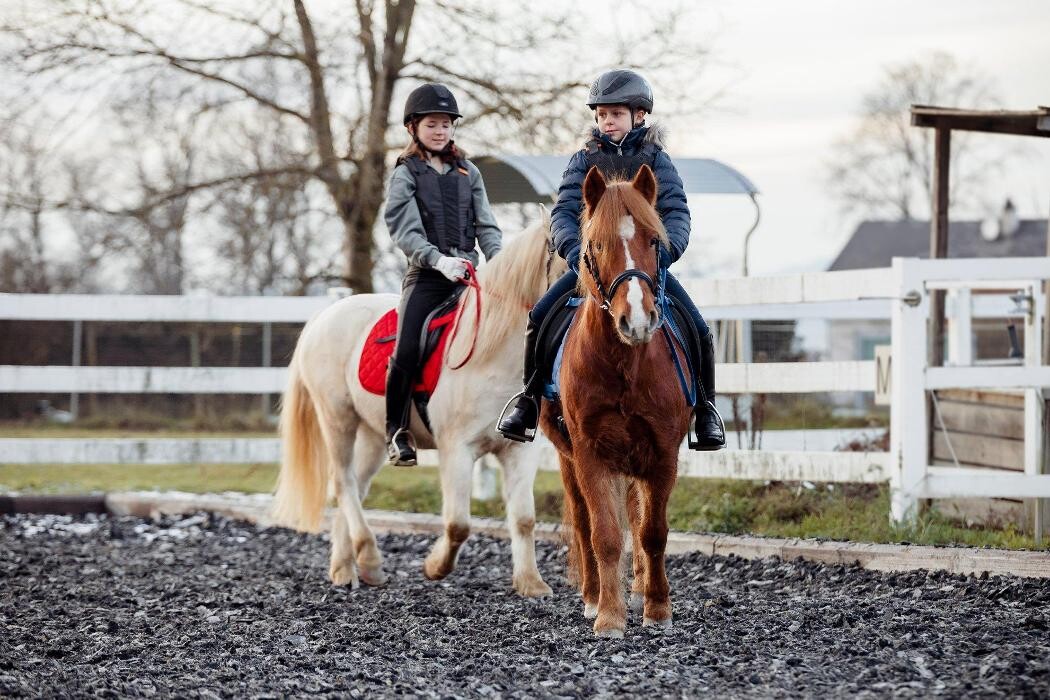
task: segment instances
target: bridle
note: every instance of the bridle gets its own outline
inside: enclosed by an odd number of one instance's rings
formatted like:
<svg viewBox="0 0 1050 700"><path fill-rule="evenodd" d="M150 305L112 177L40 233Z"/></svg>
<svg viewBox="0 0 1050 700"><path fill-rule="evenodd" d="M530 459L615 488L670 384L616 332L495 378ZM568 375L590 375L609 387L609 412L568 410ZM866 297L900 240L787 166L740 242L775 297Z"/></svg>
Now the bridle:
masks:
<svg viewBox="0 0 1050 700"><path fill-rule="evenodd" d="M640 279L645 283L656 298L660 325L663 321L663 304L665 281L665 271L661 268L658 274L658 281L654 281L650 275L644 271L637 268L629 268L615 277L607 291L602 282L594 259L590 241L588 239L587 247L582 256L585 267L595 283L599 293L599 307L611 313L611 302L619 287L626 282L634 278ZM654 239L652 246L656 246L660 243Z"/></svg>
<svg viewBox="0 0 1050 700"><path fill-rule="evenodd" d="M612 299L620 285L633 278L638 278L647 284L654 296L658 316L656 328L661 331L666 341L679 382L688 405L696 406L698 381L696 371L689 358L689 352L685 353L686 366L683 368L675 348L675 341L683 350L687 347L684 337L674 321L669 309L669 302L666 292L666 280L667 270L658 264L658 274L656 283L649 274L637 268L630 268L616 276L607 291L602 282L594 258L589 239L586 248L582 255L584 265L595 283L600 297L597 301L600 307L613 315L611 308ZM653 240L653 246L659 245L659 241ZM689 379L686 378L686 370L689 374Z"/></svg>

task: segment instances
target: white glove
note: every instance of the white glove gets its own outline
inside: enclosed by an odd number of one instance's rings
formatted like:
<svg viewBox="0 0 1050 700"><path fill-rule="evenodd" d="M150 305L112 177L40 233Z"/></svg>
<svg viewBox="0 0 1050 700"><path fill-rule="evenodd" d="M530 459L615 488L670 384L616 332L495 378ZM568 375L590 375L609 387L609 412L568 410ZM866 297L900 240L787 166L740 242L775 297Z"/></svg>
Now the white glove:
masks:
<svg viewBox="0 0 1050 700"><path fill-rule="evenodd" d="M433 267L440 272L451 281L457 281L465 277L467 270L468 261L463 259L449 256L441 256Z"/></svg>

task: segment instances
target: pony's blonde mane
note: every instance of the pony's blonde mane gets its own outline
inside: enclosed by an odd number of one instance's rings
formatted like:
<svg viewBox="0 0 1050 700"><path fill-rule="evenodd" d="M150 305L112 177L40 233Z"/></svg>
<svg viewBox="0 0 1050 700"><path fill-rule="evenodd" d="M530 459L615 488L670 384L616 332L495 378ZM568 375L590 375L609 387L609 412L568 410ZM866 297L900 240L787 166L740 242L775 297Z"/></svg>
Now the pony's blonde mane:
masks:
<svg viewBox="0 0 1050 700"><path fill-rule="evenodd" d="M478 271L478 278L484 293L481 324L474 356L476 360L483 361L495 353L503 351L510 336L521 336L524 331L523 313L533 305L547 288L546 274L548 255L546 243L550 228L549 214L544 210L543 216L508 242L500 253ZM474 294L469 293L463 313L465 318L472 318L474 313Z"/></svg>

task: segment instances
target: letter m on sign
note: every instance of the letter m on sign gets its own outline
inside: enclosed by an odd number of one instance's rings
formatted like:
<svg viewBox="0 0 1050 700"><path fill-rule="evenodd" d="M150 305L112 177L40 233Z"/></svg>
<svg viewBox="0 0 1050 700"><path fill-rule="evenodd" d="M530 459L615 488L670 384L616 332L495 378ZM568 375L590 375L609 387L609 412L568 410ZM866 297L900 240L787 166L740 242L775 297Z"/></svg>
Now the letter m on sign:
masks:
<svg viewBox="0 0 1050 700"><path fill-rule="evenodd" d="M880 345L875 347L875 365L876 375L874 404L879 405L890 405L891 401L892 375L892 366L891 345Z"/></svg>

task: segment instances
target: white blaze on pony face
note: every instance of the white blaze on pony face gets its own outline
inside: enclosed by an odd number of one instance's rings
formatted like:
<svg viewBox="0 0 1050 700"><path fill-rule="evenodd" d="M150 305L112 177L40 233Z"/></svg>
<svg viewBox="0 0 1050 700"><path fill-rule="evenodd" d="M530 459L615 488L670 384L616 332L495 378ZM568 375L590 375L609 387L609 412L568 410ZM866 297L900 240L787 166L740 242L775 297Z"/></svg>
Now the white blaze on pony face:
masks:
<svg viewBox="0 0 1050 700"><path fill-rule="evenodd" d="M648 329L648 316L643 307L643 292L638 278L631 278L627 283L627 314L632 335L640 338L644 336ZM624 215L620 221L619 234L623 242L625 253L625 271L634 268L635 264L628 245L635 235L635 224L633 218L629 215Z"/></svg>

